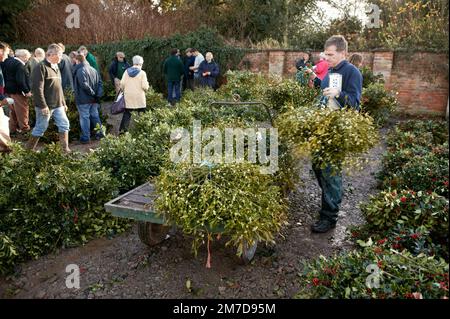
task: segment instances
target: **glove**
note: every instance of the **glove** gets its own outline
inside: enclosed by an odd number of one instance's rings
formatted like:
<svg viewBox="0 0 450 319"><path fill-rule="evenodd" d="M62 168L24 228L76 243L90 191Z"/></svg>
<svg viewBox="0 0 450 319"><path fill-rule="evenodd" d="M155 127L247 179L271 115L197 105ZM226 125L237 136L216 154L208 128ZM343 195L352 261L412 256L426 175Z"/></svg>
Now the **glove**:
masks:
<svg viewBox="0 0 450 319"><path fill-rule="evenodd" d="M10 98L6 98L7 104L11 105L15 103L14 99Z"/></svg>

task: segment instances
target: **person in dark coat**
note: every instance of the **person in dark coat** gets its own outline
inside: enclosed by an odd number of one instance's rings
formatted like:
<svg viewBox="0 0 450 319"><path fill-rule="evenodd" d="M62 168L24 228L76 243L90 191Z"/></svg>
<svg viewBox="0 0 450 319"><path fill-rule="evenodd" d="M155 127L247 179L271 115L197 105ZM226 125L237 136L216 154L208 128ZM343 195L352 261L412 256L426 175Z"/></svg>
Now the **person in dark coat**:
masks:
<svg viewBox="0 0 450 319"><path fill-rule="evenodd" d="M98 126L100 130L96 133L96 138L99 139L103 137L101 129L102 126L99 114L99 103L100 99L103 94L103 88L102 81L97 71L89 65L84 55L80 54L76 56L77 63L74 69L73 76L75 100L79 114L81 130L80 143L84 144L88 144L90 140L91 122L94 127Z"/></svg>
<svg viewBox="0 0 450 319"><path fill-rule="evenodd" d="M194 66L196 57L193 54L193 50L192 48L188 48L185 52L186 52L186 55L184 60L185 72L183 80L184 80L184 85L182 86L186 89L194 90L194 72L189 68Z"/></svg>
<svg viewBox="0 0 450 319"><path fill-rule="evenodd" d="M65 47L62 43L58 43L58 45L62 48L63 52L62 58L60 63L58 65L59 68L61 73L62 84L63 90L67 90L72 91L74 90L73 85L72 70L73 72L71 60L68 55L65 54Z"/></svg>
<svg viewBox="0 0 450 319"><path fill-rule="evenodd" d="M166 78L168 85L168 100L170 104L174 105L174 103L179 102L181 98L181 93L180 89L181 79L184 73L184 66L180 59L178 56L179 49L172 49L170 57L165 60L163 67L163 72Z"/></svg>
<svg viewBox="0 0 450 319"><path fill-rule="evenodd" d="M109 73L110 79L116 91L116 94L118 94L120 90L120 82L124 73L127 69L131 67L131 66L127 61L124 53L122 52L117 52L115 57L109 68Z"/></svg>
<svg viewBox="0 0 450 319"><path fill-rule="evenodd" d="M318 79L322 90L323 100L327 102L326 106L332 108L341 108L348 107L360 111L360 105L363 79L360 71L345 59L348 51L348 44L344 37L340 35L336 35L331 37L325 42L324 51L326 59L330 67L327 74L323 80ZM335 228L344 191L341 172L332 170L331 166L327 163L322 163L326 167L313 162L313 170L315 174L322 192L322 203L319 220L310 227L312 231L318 233L325 233L334 228ZM333 78L342 79L335 84L329 85Z"/></svg>
<svg viewBox="0 0 450 319"><path fill-rule="evenodd" d="M211 52L207 52L205 56L205 60L200 64L199 69L200 81L200 85L205 87L206 86L215 89L216 87L216 80L219 75L220 72L219 67L217 63L213 61L213 55Z"/></svg>
<svg viewBox="0 0 450 319"><path fill-rule="evenodd" d="M4 113L3 106L10 105L14 103L14 99L8 98L4 95L4 81L1 64L8 56L10 48L8 44L0 42L0 153L8 153L12 151L9 145L11 141L9 134L9 130L8 119Z"/></svg>
<svg viewBox="0 0 450 319"><path fill-rule="evenodd" d="M10 119L9 124L10 134L23 133L30 131L29 118L29 109L28 100L32 95L30 77L26 69L26 64L31 56L28 50L18 49L20 50L16 50L16 57L7 59L3 62L2 67L5 84L5 93L10 97L14 99L15 103L10 106Z"/></svg>

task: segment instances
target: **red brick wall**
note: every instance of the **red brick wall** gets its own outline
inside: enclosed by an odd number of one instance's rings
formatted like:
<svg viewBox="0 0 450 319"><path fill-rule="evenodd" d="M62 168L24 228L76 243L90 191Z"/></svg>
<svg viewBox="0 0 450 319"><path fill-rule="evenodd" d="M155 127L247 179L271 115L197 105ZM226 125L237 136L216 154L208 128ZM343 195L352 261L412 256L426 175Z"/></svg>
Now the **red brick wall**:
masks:
<svg viewBox="0 0 450 319"><path fill-rule="evenodd" d="M398 92L398 98L401 105L404 110L409 113L438 113L445 114L447 105L449 84L448 75L449 75L448 58L447 54L440 54L417 52L419 53L396 53L394 57L393 66L391 73L390 88Z"/></svg>
<svg viewBox="0 0 450 319"><path fill-rule="evenodd" d="M257 72L268 73L269 67L269 52L265 51L262 52L252 53L245 54L247 55L243 58L243 59L239 65L239 69L247 69L252 72L259 73Z"/></svg>
<svg viewBox="0 0 450 319"><path fill-rule="evenodd" d="M401 109L406 113L416 114L425 113L438 113L444 115L447 109L449 82L449 67L447 54L442 54L418 52L412 53L390 52L357 52L363 55L363 65L369 67L376 73L380 73L384 75L387 88L398 92L397 96ZM246 54L239 67L256 72L281 74L285 77L293 77L296 71L295 62L303 52L297 51L268 50L259 52ZM318 60L319 52L312 52L313 61Z"/></svg>

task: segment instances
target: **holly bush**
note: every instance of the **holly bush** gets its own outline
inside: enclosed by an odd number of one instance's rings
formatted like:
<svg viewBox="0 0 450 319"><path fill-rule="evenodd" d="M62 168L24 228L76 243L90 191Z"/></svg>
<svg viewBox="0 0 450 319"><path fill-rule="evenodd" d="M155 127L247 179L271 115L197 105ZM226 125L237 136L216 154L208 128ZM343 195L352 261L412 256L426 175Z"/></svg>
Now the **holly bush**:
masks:
<svg viewBox="0 0 450 319"><path fill-rule="evenodd" d="M444 120L422 120L409 120L399 123L393 131L389 135L388 142L390 146L403 144L408 145L415 144L415 145L419 144L424 146L437 145L448 143L449 135L448 123Z"/></svg>
<svg viewBox="0 0 450 319"><path fill-rule="evenodd" d="M328 258L322 256L306 264L300 280L305 287L297 294L297 298L372 299L439 299L448 298L449 276L448 278L449 267L445 260L424 254L415 256L406 250L401 251L393 249L382 244L376 244L370 239L365 243L361 243L363 248ZM375 282L378 280L378 287L368 286L367 282ZM378 269L378 276L369 269Z"/></svg>
<svg viewBox="0 0 450 319"><path fill-rule="evenodd" d="M388 151L383 157L382 162L383 168L378 175L383 187L404 188L408 188L417 191L433 191L440 195L448 197L448 156L449 152L448 143L448 128L444 121L419 121L415 120L401 123L394 128L389 134L386 141L388 147Z"/></svg>
<svg viewBox="0 0 450 319"><path fill-rule="evenodd" d="M361 205L361 210L369 225L378 230L388 230L393 228L399 224L409 227L416 228L420 226L425 226L435 238L441 239L448 237L449 204L447 199L432 192L428 193L422 191L416 192L412 190L385 190L374 196L371 196L369 202Z"/></svg>
<svg viewBox="0 0 450 319"><path fill-rule="evenodd" d="M307 108L293 109L281 115L276 121L276 125L287 144L291 146L299 156L311 155L314 164L324 168L328 165L334 170L340 170L344 167L357 167L360 162L358 156L373 147L378 142L378 133L370 116L363 114L351 109L344 109L337 111L333 111L329 109Z"/></svg>
<svg viewBox="0 0 450 319"><path fill-rule="evenodd" d="M382 165L383 169L378 172L377 177L382 181L391 177L395 173L400 171L403 166L410 160L415 157L427 156L429 153L429 148L418 145L415 145L411 147L404 147L396 149L397 148L389 147L388 146L387 151L383 156L382 161Z"/></svg>
<svg viewBox="0 0 450 319"><path fill-rule="evenodd" d="M384 180L384 184L386 188L389 187L400 189L412 189L416 191L432 191L440 195L448 198L449 178L448 145L447 143L444 147L445 147L447 157L441 157L437 156L433 153L429 153L423 156L415 156L407 160L401 167L402 168L390 173Z"/></svg>
<svg viewBox="0 0 450 319"><path fill-rule="evenodd" d="M383 83L373 83L364 88L362 94L361 107L362 111L367 113L371 115L374 119L374 121L377 125L382 126L393 112L397 109L398 105L398 101L394 95L386 90Z"/></svg>
<svg viewBox="0 0 450 319"><path fill-rule="evenodd" d="M104 211L103 205L118 194L118 184L110 175L109 171L102 168L96 159L92 157L81 157L78 153L68 156L62 153L59 146L53 144L46 147L39 152L31 152L23 150L19 145L13 145L15 151L3 157L0 173L0 188L9 191L0 193L0 232L3 242L1 266L10 265L9 258L13 258L14 263L37 257L47 253L59 247L68 247L84 243L91 238L120 233L127 227L128 223L113 217ZM12 253L4 254L5 248ZM6 272L9 268L0 270ZM17 256L11 252L17 252Z"/></svg>
<svg viewBox="0 0 450 319"><path fill-rule="evenodd" d="M286 221L286 205L280 194L280 189L274 185L271 177L260 173L258 166L248 163L239 164L202 165L192 164L179 164L169 169L163 169L160 176L156 178L156 190L158 197L155 202L156 211L163 215L168 221L176 224L187 234L193 236L193 248L196 253L199 245L210 239L212 233L219 230L224 235L230 238L227 244L232 244L238 247L238 253L242 253L244 241L251 245L256 241L273 242L276 233Z"/></svg>
<svg viewBox="0 0 450 319"><path fill-rule="evenodd" d="M416 228L408 226L404 224L399 224L388 230L389 231L375 229L369 224L352 227L349 231L351 240L358 244L366 242L371 238L378 245L387 249L390 248L402 251L406 249L409 252L415 256L421 254L425 254L428 256L434 256L442 258L448 261L448 238L444 238L444 241L438 242L433 242L437 239L432 237L432 231L425 226L422 225Z"/></svg>

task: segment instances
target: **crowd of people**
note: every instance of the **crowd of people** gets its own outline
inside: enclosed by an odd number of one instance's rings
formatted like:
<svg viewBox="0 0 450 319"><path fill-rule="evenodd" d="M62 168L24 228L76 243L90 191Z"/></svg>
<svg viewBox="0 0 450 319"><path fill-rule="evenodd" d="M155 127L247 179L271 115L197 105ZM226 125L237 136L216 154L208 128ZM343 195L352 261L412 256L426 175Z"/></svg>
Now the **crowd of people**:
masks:
<svg viewBox="0 0 450 319"><path fill-rule="evenodd" d="M42 48L38 48L31 54L28 50L20 49L13 51L11 47L5 43L0 43L0 102L2 106L0 116L0 152L11 152L9 145L11 136L20 138L31 134L26 147L33 150L47 129L50 119L53 118L60 134L60 142L65 152L70 152L68 144L68 133L70 125L66 112L65 92L70 91L74 92L76 105L79 115L81 132L80 143L90 143L92 128L96 128L95 139L103 138L101 119L99 115L100 99L103 94L103 85L101 73L96 59L86 46L82 46L66 55L64 43L50 44L46 52ZM167 82L168 102L172 105L180 101L182 92L187 89L194 90L198 87L206 87L216 88L216 80L220 73L218 64L214 61L212 52L207 52L204 57L197 49L188 48L185 52L185 56L181 57L179 49L172 49L169 56L163 64L163 75ZM120 133L127 132L132 112L142 113L146 108L145 92L150 88L146 73L142 68L144 61L141 56L134 56L130 65L124 52L117 52L108 70L109 76L117 95L123 93L126 107L120 126ZM32 130L29 121L29 110L30 98L36 113L36 121Z"/></svg>
<svg viewBox="0 0 450 319"><path fill-rule="evenodd" d="M39 140L47 130L50 119L53 119L58 129L60 142L64 152L70 152L68 136L70 125L67 115L67 106L65 96L65 91L69 90L74 93L77 107L79 113L81 130L80 143L88 143L90 139L91 125L101 125L98 112L99 106L99 100L103 93L101 77L99 72L87 63L88 58L96 66L95 57L87 51L86 47L80 47L78 51L70 53L70 57L65 54L65 46L61 43L49 45L46 52L41 48L37 48L32 55L28 50L20 49L13 51L7 43L0 43L0 100L2 105L8 105L9 121L6 116L3 107L0 112L0 127L1 134L0 149L4 152L10 152L10 136L21 137L31 134L26 145L29 150L34 150ZM36 114L34 126L32 129L29 122L29 110L30 98ZM102 138L101 129L97 138Z"/></svg>
<svg viewBox="0 0 450 319"><path fill-rule="evenodd" d="M208 52L204 55L197 50L199 49L188 48L185 52L185 58L181 57L179 49L172 49L170 55L165 61L163 67L163 73L165 76L167 81L168 95L168 102L172 105L180 101L181 93L184 89L196 90L194 89L198 87L209 87L216 90L217 78L220 73L219 65L214 60L212 52Z"/></svg>

